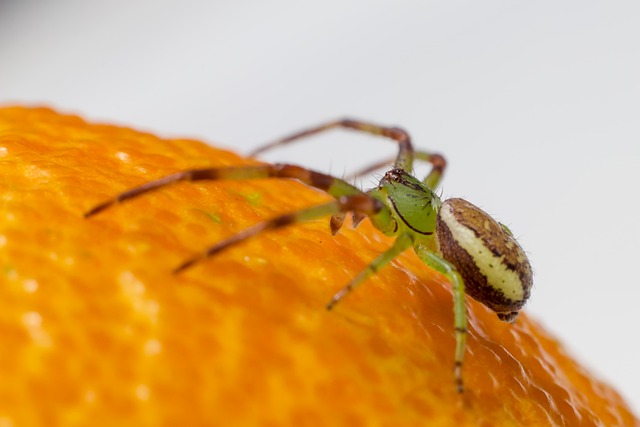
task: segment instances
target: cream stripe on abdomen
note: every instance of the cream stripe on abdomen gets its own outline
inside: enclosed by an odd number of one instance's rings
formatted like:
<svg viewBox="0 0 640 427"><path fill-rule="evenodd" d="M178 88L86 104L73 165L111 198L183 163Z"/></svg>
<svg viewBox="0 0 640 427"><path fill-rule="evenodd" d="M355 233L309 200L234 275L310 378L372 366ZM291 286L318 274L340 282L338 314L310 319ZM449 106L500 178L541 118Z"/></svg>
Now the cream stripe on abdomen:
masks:
<svg viewBox="0 0 640 427"><path fill-rule="evenodd" d="M453 238L461 248L465 250L471 257L481 273L487 278L488 285L500 292L507 298L518 302L524 298L524 290L519 275L513 270L508 268L503 262L504 256L495 256L492 251L487 248L484 241L478 238L473 231L458 222L450 207L445 205L441 209L440 215L442 219L448 227Z"/></svg>

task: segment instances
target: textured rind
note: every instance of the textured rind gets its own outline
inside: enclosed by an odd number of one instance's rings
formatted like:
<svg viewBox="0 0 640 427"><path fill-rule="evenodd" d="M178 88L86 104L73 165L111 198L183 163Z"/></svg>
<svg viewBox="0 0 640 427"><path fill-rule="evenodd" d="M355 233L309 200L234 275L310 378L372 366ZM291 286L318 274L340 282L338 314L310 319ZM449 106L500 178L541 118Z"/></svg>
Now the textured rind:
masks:
<svg viewBox="0 0 640 427"><path fill-rule="evenodd" d="M436 426L618 426L640 425L614 390L597 380L567 356L561 346L524 313L513 326L505 324L479 303L469 301L468 352L464 369L467 391L461 397L455 392L452 373L454 340L451 290L443 278L421 264L409 251L329 313L323 307L333 293L391 243L366 221L356 230L343 229L337 237L330 236L327 219L266 234L175 277L170 268L212 243L262 219L326 200L327 196L290 180L181 184L112 208L91 219L83 219L83 212L124 189L184 168L244 164L250 161L190 140L166 140L120 127L88 124L79 118L36 108L0 108L0 303L0 425L93 426L227 425Z"/></svg>

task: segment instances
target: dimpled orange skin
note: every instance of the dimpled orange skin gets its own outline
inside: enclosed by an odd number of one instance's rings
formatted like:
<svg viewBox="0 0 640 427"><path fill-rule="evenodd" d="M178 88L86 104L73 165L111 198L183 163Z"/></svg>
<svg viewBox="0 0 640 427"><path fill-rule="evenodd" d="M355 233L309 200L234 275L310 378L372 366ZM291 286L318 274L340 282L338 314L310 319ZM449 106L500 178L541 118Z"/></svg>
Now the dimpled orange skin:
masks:
<svg viewBox="0 0 640 427"><path fill-rule="evenodd" d="M186 168L248 164L254 162L192 140L167 140L121 127L89 124L77 117L37 108L4 108L0 110L0 330L0 426L200 426L543 426L631 426L640 424L616 392L598 380L570 358L560 345L524 313L513 326L499 321L494 313L474 301L468 301L469 321L468 349L463 370L467 389L463 395L456 394L452 373L454 344L452 294L446 279L426 267L409 250L329 312L323 308L329 297L392 242L365 221L356 231L347 226L334 238L329 233L327 218L264 234L175 276L170 269L210 245L263 219L328 200L327 195L290 180L182 183L109 209L87 220L82 213L131 186Z"/></svg>

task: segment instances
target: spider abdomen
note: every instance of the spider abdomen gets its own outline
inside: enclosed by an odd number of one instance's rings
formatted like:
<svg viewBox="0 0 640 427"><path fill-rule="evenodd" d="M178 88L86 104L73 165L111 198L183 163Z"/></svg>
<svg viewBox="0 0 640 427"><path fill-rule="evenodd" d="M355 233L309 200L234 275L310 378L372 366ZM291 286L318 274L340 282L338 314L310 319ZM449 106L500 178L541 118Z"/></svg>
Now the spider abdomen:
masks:
<svg viewBox="0 0 640 427"><path fill-rule="evenodd" d="M455 198L444 201L438 213L436 231L439 250L444 258L455 266L465 283L465 292L497 313L500 319L510 322L514 321L529 296L532 283L532 270L526 255L511 233L478 207L462 199Z"/></svg>

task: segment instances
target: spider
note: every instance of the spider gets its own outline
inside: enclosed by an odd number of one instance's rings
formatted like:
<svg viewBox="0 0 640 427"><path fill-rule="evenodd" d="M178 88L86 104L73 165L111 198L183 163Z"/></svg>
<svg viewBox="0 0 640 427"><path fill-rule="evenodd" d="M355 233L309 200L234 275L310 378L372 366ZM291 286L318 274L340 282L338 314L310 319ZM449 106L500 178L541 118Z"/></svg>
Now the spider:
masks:
<svg viewBox="0 0 640 427"><path fill-rule="evenodd" d="M349 293L410 246L425 264L446 276L452 285L455 329L454 378L456 389L460 394L464 391L462 369L466 345L467 323L465 295L469 295L495 312L500 319L512 323L529 297L532 284L532 270L526 255L508 228L471 203L459 198L442 201L435 192L446 167L446 159L438 154L414 150L408 133L398 127L387 127L350 119L342 119L304 130L256 149L250 155L255 156L268 150L333 128L345 128L390 138L398 143L399 150L392 169L385 173L377 187L365 192L342 179L291 164L269 164L185 170L147 183L121 193L86 212L84 217L90 217L113 205L179 181L218 180L239 180L277 178L292 178L324 191L334 197L333 201L276 217L248 228L212 246L176 267L173 273L179 273L199 262L264 231L284 227L303 221L329 215L332 235L340 230L347 213L352 213L354 228L367 216L376 228L386 235L395 237L394 243L333 296L326 308L330 310ZM410 174L414 160L431 163L431 171L421 181ZM371 172L389 163L380 162L362 171Z"/></svg>

